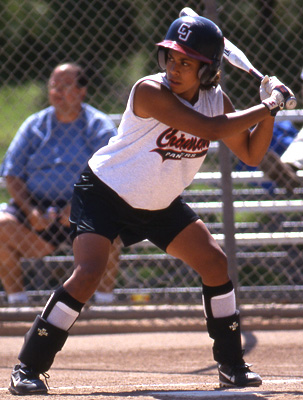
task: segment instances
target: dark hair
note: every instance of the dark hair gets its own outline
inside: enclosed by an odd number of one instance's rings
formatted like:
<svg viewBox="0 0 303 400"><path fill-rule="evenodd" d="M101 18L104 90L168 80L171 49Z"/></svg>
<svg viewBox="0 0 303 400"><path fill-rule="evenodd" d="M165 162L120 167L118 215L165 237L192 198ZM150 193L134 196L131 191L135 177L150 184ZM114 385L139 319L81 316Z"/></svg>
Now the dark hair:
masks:
<svg viewBox="0 0 303 400"><path fill-rule="evenodd" d="M206 85L200 84L200 88L203 90L209 90L213 87L217 87L220 82L221 76L221 70L218 70L211 84Z"/></svg>

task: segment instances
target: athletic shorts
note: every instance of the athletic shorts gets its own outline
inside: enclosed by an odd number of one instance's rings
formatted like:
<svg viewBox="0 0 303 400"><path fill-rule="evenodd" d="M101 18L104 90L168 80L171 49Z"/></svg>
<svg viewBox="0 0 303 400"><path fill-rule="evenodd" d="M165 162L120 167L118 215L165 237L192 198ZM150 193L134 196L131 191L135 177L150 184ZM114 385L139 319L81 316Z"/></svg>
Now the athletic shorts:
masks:
<svg viewBox="0 0 303 400"><path fill-rule="evenodd" d="M88 168L81 175L80 181L74 185L74 190L70 220L71 222L71 235L72 239L83 233L93 233L101 235L107 238L112 242L119 235L125 246L129 246L142 240L147 239L163 250L165 251L170 242L188 225L199 218L195 212L190 208L180 196L173 201L170 206L165 209L153 211L141 209L133 208L126 202L114 191L103 182Z"/></svg>
<svg viewBox="0 0 303 400"><path fill-rule="evenodd" d="M26 216L16 203L12 199L9 203L2 205L0 211L8 213L15 216L21 224L22 224L28 229L35 233L47 242L48 242L57 248L61 244L65 242L71 243L70 236L70 228L63 226L59 222L55 222L50 225L47 229L40 231L35 230L30 224L26 217Z"/></svg>

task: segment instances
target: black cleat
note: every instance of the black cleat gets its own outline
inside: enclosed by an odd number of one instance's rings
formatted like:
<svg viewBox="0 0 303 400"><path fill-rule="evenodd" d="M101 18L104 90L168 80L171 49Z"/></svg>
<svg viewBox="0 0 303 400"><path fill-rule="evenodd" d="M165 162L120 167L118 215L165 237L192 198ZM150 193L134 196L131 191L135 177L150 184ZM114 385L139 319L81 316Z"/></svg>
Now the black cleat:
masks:
<svg viewBox="0 0 303 400"><path fill-rule="evenodd" d="M262 383L262 379L258 374L253 372L249 369L250 365L245 363L233 366L225 364L218 364L219 378L220 387L248 387L252 386L253 387L260 386Z"/></svg>
<svg viewBox="0 0 303 400"><path fill-rule="evenodd" d="M43 394L47 394L48 389L44 382L39 378L39 373L38 373L27 367L22 367L18 363L14 368L11 376L11 380L9 388L8 388L11 393L15 395L22 395Z"/></svg>

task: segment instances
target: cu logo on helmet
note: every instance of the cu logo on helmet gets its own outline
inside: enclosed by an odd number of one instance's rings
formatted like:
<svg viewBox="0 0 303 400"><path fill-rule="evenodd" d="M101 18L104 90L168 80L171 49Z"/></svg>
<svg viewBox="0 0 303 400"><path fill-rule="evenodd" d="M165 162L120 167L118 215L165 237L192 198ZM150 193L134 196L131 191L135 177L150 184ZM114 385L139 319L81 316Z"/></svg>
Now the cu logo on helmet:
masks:
<svg viewBox="0 0 303 400"><path fill-rule="evenodd" d="M179 35L179 39L183 41L187 41L188 39L188 38L192 32L189 28L191 27L185 23L182 23L178 30Z"/></svg>

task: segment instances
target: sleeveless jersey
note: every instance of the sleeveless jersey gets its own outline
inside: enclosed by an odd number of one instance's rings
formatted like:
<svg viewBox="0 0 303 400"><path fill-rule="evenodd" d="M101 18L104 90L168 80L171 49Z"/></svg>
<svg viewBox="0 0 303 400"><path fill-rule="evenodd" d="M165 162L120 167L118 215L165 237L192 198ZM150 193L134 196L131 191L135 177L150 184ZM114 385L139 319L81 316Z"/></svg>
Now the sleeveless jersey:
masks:
<svg viewBox="0 0 303 400"><path fill-rule="evenodd" d="M145 77L136 82L131 91L125 111L118 129L118 135L110 139L108 145L98 150L89 161L89 166L96 175L130 205L134 208L150 210L157 210L167 208L171 203L192 181L204 160L209 146L209 141L178 130L168 126L153 118L140 118L133 113L133 102L136 85L144 80L152 80L160 83L170 89L165 72ZM176 96L182 103L198 112L207 116L213 116L223 114L223 96L221 86L207 90L199 90L199 98L194 106L182 98Z"/></svg>

